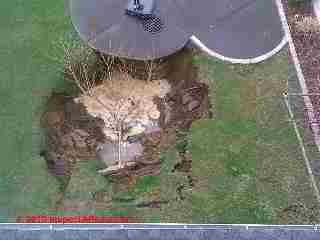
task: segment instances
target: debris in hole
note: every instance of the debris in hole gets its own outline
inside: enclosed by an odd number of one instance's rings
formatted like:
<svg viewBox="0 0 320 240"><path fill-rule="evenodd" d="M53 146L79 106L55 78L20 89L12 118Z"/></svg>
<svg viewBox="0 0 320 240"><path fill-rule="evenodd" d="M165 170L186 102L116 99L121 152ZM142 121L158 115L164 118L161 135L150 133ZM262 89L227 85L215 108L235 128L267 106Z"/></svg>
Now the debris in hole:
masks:
<svg viewBox="0 0 320 240"><path fill-rule="evenodd" d="M182 104L184 105L192 101L193 101L194 98L188 93L185 93L182 97Z"/></svg>
<svg viewBox="0 0 320 240"><path fill-rule="evenodd" d="M191 101L188 105L188 111L191 112L193 111L200 106L200 103L198 101L195 100Z"/></svg>
<svg viewBox="0 0 320 240"><path fill-rule="evenodd" d="M82 96L75 99L75 102L83 104L87 108L88 113L103 120L105 125L103 129L105 136L113 141L118 140L118 133L117 133L119 121L122 122L125 126L137 121L139 123L131 129L134 131L142 131L142 126L153 126L155 121L161 116L156 104L153 101L154 97L158 97L163 98L170 90L170 85L165 79L147 82L132 78L129 74L123 73L116 73L103 85L95 87L90 91L95 98L88 96ZM95 100L99 98L99 102ZM135 105L131 105L133 101Z"/></svg>
<svg viewBox="0 0 320 240"><path fill-rule="evenodd" d="M139 176L158 175L160 171L160 154L175 143L174 129L187 129L193 121L202 117L208 116L210 106L207 94L207 86L197 81L196 75L189 73L195 70L188 65L184 70L179 65L181 59L177 58L175 64L166 64L168 74L166 79L147 81L137 79L123 72L113 71L110 79L100 82L93 86L91 93L95 93L99 101L105 102L106 108L98 104L94 99L84 95L73 98L67 98L56 108L52 109L48 108L48 112L58 112L58 114L48 114L49 117L59 115L63 121L45 121L49 118L44 119L47 139L50 139L46 150L54 161L51 164L56 172L71 176L73 164L78 161L90 161L99 158L98 165L99 172L104 175L112 176L112 182L130 176ZM188 104L196 100L200 105L191 111L188 110ZM119 148L121 153L121 159L126 166L119 170ZM182 98L187 92L190 98L182 105ZM121 140L119 144L119 125L122 129ZM120 125L119 119L123 120ZM118 119L114 119L116 115Z"/></svg>
<svg viewBox="0 0 320 240"><path fill-rule="evenodd" d="M109 142L103 144L98 147L97 154L97 159L108 167L118 164L118 156L119 144L117 143ZM128 163L132 166L134 163L136 158L142 155L143 151L143 146L139 143L129 143L123 142L120 147L121 155L121 160L123 164L127 164Z"/></svg>

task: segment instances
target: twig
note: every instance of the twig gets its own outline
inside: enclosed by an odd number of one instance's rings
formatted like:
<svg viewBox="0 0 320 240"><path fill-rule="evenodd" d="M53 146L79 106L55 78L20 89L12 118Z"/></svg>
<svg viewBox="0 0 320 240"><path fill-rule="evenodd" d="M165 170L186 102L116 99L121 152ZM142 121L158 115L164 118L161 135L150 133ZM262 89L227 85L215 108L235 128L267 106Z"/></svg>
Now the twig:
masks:
<svg viewBox="0 0 320 240"><path fill-rule="evenodd" d="M121 124L117 124L119 125L118 138L118 164L119 168L122 168L121 159L121 143L122 133L122 129Z"/></svg>

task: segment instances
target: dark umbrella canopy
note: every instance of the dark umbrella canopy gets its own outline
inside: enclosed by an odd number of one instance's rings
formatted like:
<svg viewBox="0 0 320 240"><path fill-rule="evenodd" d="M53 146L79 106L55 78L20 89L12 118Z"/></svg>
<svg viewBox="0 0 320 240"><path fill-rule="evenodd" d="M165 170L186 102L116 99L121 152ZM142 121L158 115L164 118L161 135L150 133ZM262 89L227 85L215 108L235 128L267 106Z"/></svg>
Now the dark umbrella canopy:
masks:
<svg viewBox="0 0 320 240"><path fill-rule="evenodd" d="M221 55L231 58L254 58L271 51L278 46L284 37L280 20L274 0L204 0L200 1L190 0L155 0L155 14L157 18L145 21L124 14L129 0L68 0L71 17L73 23L80 36L94 48L105 53L122 57L142 60L160 58L171 54L182 48L193 35L201 41L207 48Z"/></svg>
<svg viewBox="0 0 320 240"><path fill-rule="evenodd" d="M191 35L186 32L179 24L181 21L181 13L177 7L170 3L170 0L166 0L156 1L156 7L155 14L157 18L143 21L134 17L126 15L125 11L128 1L126 0L70 0L70 12L73 23L80 36L94 48L105 53L122 57L144 60L163 57L171 54L182 48L187 42Z"/></svg>
<svg viewBox="0 0 320 240"><path fill-rule="evenodd" d="M208 29L212 25L224 20L228 20L234 13L257 1L273 1L271 0L201 0L197 1L193 0L172 0L177 7L183 14L182 18L184 23L183 28L192 33L198 32L199 28L204 29ZM264 10L268 12L268 9Z"/></svg>

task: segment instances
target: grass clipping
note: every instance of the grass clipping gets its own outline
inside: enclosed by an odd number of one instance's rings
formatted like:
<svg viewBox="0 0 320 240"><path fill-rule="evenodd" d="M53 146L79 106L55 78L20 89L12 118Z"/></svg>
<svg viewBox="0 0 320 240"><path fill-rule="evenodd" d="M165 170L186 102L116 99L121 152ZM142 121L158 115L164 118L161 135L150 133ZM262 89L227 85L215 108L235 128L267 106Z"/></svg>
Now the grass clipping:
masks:
<svg viewBox="0 0 320 240"><path fill-rule="evenodd" d="M83 104L90 115L103 119L105 126L103 130L104 134L112 140L118 140L117 128L119 121L125 125L134 122L139 122L147 126L153 125L153 122L159 119L160 113L154 101L154 97L158 97L163 98L170 90L170 84L164 79L153 81L145 81L132 78L129 74L121 72L116 72L111 75L110 79L106 80L103 84L95 87L91 91L91 95L95 96L95 98L85 95L79 97L75 99L75 102ZM99 102L95 100L99 98ZM100 104L101 101L104 105Z"/></svg>

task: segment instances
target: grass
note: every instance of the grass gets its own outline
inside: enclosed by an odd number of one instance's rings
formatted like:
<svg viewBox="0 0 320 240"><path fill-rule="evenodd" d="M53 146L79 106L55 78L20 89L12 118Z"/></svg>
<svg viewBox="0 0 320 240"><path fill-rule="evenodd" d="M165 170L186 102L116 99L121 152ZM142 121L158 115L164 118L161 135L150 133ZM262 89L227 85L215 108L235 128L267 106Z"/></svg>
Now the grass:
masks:
<svg viewBox="0 0 320 240"><path fill-rule="evenodd" d="M2 4L0 18L2 37L0 41L0 56L2 60L0 70L1 79L0 84L0 94L1 108L0 112L1 150L0 189L0 221L14 221L18 215L33 214L46 214L53 213L54 203L58 196L57 180L48 174L44 161L39 156L41 137L38 127L38 123L34 121L34 113L38 111L44 98L32 94L37 91L44 92L63 87L63 79L52 66L52 62L48 57L52 48L52 43L56 40L70 28L68 18L64 16L64 1L45 1L33 0L25 2L14 0Z"/></svg>
<svg viewBox="0 0 320 240"><path fill-rule="evenodd" d="M203 78L210 86L210 95L213 106L214 118L195 122L192 127L187 146L187 151L191 152L193 161L192 166L192 176L196 183L191 191L186 188L183 192L185 200L181 201L176 200L158 210L152 209L137 211L137 215L148 221L159 215L160 222L215 223L221 223L300 224L314 223L316 218L310 209L317 205L308 179L306 169L294 130L288 119L288 115L282 97L282 91L286 91L289 67L287 49L284 49L280 54L260 64L246 66L229 64L200 55L195 56L194 62L199 66ZM177 162L177 152L181 150L179 143L165 159L165 164L169 163L170 167L163 171L161 183L166 189L158 185L159 197L174 196L174 190L178 185L187 184L183 177L171 176L172 162ZM285 210L302 202L307 210L293 213L289 213Z"/></svg>
<svg viewBox="0 0 320 240"><path fill-rule="evenodd" d="M227 223L309 223L311 219L299 215L289 216L283 210L294 203L301 202L310 207L314 204L314 200L293 128L287 120L287 113L280 96L288 78L288 58L286 50L264 63L247 66L229 64L199 55L194 59L210 86L210 94L213 105L214 119L195 122L192 127L188 144L183 141L162 156L163 163L160 177L146 177L138 179L135 187L120 194L131 195L138 201L170 199L169 203L159 208L133 208L128 205L114 204L111 208L99 209L82 208L77 212L58 212L54 210L55 203L60 197L57 180L48 173L43 159L39 155L42 139L36 114L41 108L44 98L33 93L65 88L65 84L50 56L60 56L52 46L67 32L71 31L70 21L64 14L64 1L45 1L33 0L26 2L14 0L2 4L0 18L2 36L7 36L0 39L0 55L3 60L0 69L0 99L2 106L0 110L1 152L0 185L0 222L15 221L16 216L35 214L81 214L94 213L98 215L131 215L147 222ZM114 193L104 181L94 174L95 170L92 165L80 169L73 188L68 189L67 194L71 200L76 196L80 196L84 201L90 200L91 196L87 191L95 191L103 187L112 194ZM177 151L190 151L193 159L192 176L196 181L195 188L189 190L187 177L183 173L171 172L178 159ZM177 192L177 186L184 186L181 193ZM82 178L81 185L76 180Z"/></svg>
<svg viewBox="0 0 320 240"><path fill-rule="evenodd" d="M283 50L279 55L261 64L246 66L227 64L201 57L197 58L196 62L201 65L209 65L210 73L213 87L212 100L214 104L215 119L196 122L191 131L192 146L190 148L194 158L193 175L199 179L199 188L190 196L193 201L193 220L204 222L205 211L213 214L207 221L223 223L309 223L305 218L288 219L283 209L300 200L311 207L316 202L308 181L307 175L302 156L293 128L288 119L287 111L281 96L282 92L286 89L289 69L288 62L287 50Z"/></svg>

